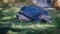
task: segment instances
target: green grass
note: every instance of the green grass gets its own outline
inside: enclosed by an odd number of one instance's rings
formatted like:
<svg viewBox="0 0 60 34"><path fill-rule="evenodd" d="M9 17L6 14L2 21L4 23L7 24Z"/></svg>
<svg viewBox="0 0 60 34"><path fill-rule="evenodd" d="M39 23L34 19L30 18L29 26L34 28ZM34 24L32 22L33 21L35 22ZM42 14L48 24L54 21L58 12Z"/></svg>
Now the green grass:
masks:
<svg viewBox="0 0 60 34"><path fill-rule="evenodd" d="M5 10L0 10L0 14L1 16L0 16L0 26L1 28L0 29L4 31L3 29L6 29L7 30L7 34L57 34L57 33L60 34L60 10L51 10L51 11L49 11L52 17L53 20L52 20L52 23L51 24L47 24L48 23L21 22L14 18L16 18L16 14L19 11L19 8L13 7L9 9L5 9ZM7 28L8 27L8 28ZM2 28L3 28L3 29ZM8 30L7 30L8 29Z"/></svg>

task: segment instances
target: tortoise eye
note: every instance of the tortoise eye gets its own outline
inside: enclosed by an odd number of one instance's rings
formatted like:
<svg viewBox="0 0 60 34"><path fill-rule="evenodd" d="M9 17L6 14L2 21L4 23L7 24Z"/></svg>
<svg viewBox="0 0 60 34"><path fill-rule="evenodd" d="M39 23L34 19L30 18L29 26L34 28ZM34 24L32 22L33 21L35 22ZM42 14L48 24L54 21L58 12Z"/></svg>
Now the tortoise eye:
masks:
<svg viewBox="0 0 60 34"><path fill-rule="evenodd" d="M49 19L52 20L52 18Z"/></svg>

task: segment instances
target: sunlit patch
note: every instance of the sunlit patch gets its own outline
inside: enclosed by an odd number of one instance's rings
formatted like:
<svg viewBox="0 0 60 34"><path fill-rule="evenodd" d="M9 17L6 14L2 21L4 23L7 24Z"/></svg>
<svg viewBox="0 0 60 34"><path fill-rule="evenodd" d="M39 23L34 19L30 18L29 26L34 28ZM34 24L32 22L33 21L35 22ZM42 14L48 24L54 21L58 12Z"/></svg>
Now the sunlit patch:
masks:
<svg viewBox="0 0 60 34"><path fill-rule="evenodd" d="M42 29L40 28L45 29L49 27L55 27L55 25L43 24L32 24L30 25L23 25L25 26L21 25L12 25L12 28L24 29L28 29L26 28L33 29Z"/></svg>
<svg viewBox="0 0 60 34"><path fill-rule="evenodd" d="M10 1L8 0L3 0L4 3L8 3Z"/></svg>
<svg viewBox="0 0 60 34"><path fill-rule="evenodd" d="M12 19L11 18L11 17L3 17L2 20Z"/></svg>
<svg viewBox="0 0 60 34"><path fill-rule="evenodd" d="M10 31L7 32L7 34L18 34L18 32L14 32L10 30Z"/></svg>
<svg viewBox="0 0 60 34"><path fill-rule="evenodd" d="M21 8L14 7L12 8L10 9L12 10L16 10L13 12L18 12Z"/></svg>
<svg viewBox="0 0 60 34"><path fill-rule="evenodd" d="M60 17L60 14L57 15Z"/></svg>
<svg viewBox="0 0 60 34"><path fill-rule="evenodd" d="M3 8L0 8L1 11Z"/></svg>
<svg viewBox="0 0 60 34"><path fill-rule="evenodd" d="M5 13L9 12L10 9L8 9L6 10L2 11Z"/></svg>
<svg viewBox="0 0 60 34"><path fill-rule="evenodd" d="M10 12L14 12L14 13L19 11L20 9L21 8L14 7L13 8L4 10L3 12L6 13ZM0 9L2 9L1 7Z"/></svg>
<svg viewBox="0 0 60 34"><path fill-rule="evenodd" d="M56 27L53 25L45 24L43 25L37 24L36 27L41 28L53 27Z"/></svg>

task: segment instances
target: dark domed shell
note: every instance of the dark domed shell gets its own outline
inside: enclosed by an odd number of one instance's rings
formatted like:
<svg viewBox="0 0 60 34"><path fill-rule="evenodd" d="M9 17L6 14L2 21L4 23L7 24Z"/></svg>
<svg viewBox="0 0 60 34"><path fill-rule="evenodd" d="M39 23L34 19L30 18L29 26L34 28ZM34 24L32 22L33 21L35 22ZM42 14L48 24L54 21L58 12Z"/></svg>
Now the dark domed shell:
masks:
<svg viewBox="0 0 60 34"><path fill-rule="evenodd" d="M41 10L42 12L41 8L34 6L25 6L21 8L22 13L25 14L25 15L30 17L33 18L41 14Z"/></svg>

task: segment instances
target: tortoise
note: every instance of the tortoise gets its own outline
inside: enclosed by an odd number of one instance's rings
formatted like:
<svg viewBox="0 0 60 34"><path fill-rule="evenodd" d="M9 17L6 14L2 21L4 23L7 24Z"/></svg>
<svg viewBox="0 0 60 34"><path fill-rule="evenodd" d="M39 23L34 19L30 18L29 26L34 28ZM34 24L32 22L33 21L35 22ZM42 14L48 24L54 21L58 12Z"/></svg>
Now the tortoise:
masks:
<svg viewBox="0 0 60 34"><path fill-rule="evenodd" d="M50 15L48 10L44 10L43 8L35 6L26 6L22 7L18 13L15 15L17 15L17 19L25 21L29 21L40 22L46 22L51 23L52 21L52 17Z"/></svg>

